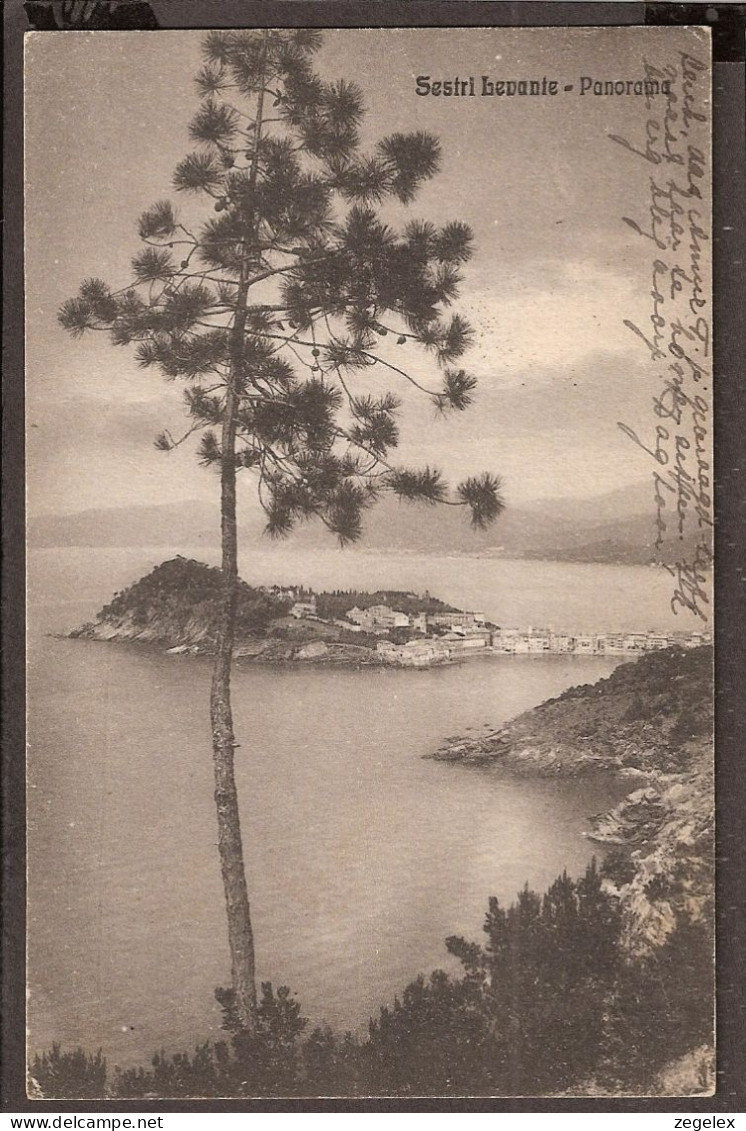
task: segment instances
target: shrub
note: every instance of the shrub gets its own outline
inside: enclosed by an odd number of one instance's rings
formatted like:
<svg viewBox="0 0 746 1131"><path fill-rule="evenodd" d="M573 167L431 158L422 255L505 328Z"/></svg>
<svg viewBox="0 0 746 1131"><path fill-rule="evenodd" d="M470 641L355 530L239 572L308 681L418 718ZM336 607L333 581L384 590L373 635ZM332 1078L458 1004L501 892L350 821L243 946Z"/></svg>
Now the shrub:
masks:
<svg viewBox="0 0 746 1131"><path fill-rule="evenodd" d="M41 1056L36 1055L32 1064L30 1076L44 1099L76 1099L99 1098L105 1094L107 1075L107 1065L100 1049L92 1056L79 1047L70 1053L62 1053L60 1045L55 1043L50 1050Z"/></svg>
<svg viewBox="0 0 746 1131"><path fill-rule="evenodd" d="M367 1041L337 1037L328 1026L317 1028L304 1040L307 1021L289 988L263 984L254 1033L240 1027L231 990L216 990L229 1040L197 1046L193 1055L156 1053L149 1068L116 1073L112 1091L119 1097L434 1095L541 1095L599 1090L644 1092L667 1062L712 1040L712 941L706 926L682 915L667 943L643 958L630 958L621 945L622 918L617 900L603 888L602 873L620 882L629 862L610 855L600 873L594 860L579 881L562 874L541 897L526 886L508 908L490 899L481 944L453 936L446 947L462 963L461 977L438 970L414 980L370 1022ZM80 1050L62 1055L58 1046L34 1061L33 1074L45 1098L86 1098L104 1095L107 1063Z"/></svg>

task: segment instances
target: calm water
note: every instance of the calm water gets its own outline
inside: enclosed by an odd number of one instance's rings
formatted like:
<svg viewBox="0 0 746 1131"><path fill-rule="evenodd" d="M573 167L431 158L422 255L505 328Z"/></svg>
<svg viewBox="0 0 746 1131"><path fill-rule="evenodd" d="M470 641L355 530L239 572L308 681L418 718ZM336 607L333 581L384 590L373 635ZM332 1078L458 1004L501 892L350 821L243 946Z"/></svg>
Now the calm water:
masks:
<svg viewBox="0 0 746 1131"><path fill-rule="evenodd" d="M242 668L233 682L239 784L260 978L293 987L311 1019L356 1029L414 975L450 963L442 939L455 932L478 938L489 895L509 901L526 880L541 890L564 868L578 874L595 849L583 836L588 816L614 803L624 791L616 781L586 783L514 780L489 770L422 760L447 735L494 725L573 684L609 675L614 658L556 657L489 657L430 672ZM132 646L60 640L43 636L89 619L108 596L168 554L158 550L127 561L117 552L45 552L33 558L30 581L29 926L31 1049L52 1044L102 1046L113 1063L143 1063L154 1049L188 1047L219 1029L212 988L227 981L229 970L213 814L208 713L209 661L151 653ZM639 590L655 572L597 567L551 567L549 581L540 564L386 559L357 566L355 584L418 587L516 624L549 622L579 627L666 624L664 604ZM277 568L248 580L295 580L346 587L348 580L321 576L331 565L319 560Z"/></svg>
<svg viewBox="0 0 746 1131"><path fill-rule="evenodd" d="M240 557L240 574L249 584L306 584L319 589L392 588L430 593L459 607L479 609L495 622L507 626L547 625L581 632L653 629L702 629L702 622L689 615L674 615L669 608L673 581L664 570L646 567L469 558L465 556L438 557L403 554L378 554L330 549L311 554L294 551L283 543L262 542L260 549L251 549ZM219 564L216 552L204 546L194 547L155 547L140 549L58 549L32 552L30 581L39 624L65 629L77 616L91 617L116 590L126 587L160 562L178 552L209 564ZM69 615L62 606L65 602L70 603Z"/></svg>

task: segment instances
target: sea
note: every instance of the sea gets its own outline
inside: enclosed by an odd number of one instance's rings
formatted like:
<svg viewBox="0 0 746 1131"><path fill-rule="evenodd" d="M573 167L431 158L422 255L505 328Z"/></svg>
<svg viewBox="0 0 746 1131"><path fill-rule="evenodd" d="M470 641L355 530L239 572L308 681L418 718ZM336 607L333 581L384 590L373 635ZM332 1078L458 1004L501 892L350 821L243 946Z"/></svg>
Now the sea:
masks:
<svg viewBox="0 0 746 1131"><path fill-rule="evenodd" d="M601 849L587 838L590 817L616 804L630 786L611 775L579 781L517 779L498 769L437 762L427 758L449 735L481 733L567 688L608 676L623 657L494 655L430 670L238 666L233 680L237 780L260 980L291 987L310 1023L357 1032L420 972L459 969L443 944L449 934L479 940L490 895L508 904L526 882L540 892L563 870L577 876ZM87 620L116 592L177 551L172 546L140 549L56 549L30 552L28 582L28 945L29 1049L32 1054L51 1047L102 1049L111 1065L148 1064L154 1051L175 1052L222 1035L214 988L228 983L230 970L216 842L208 706L211 661L129 645L65 639L62 635ZM277 548L244 555L240 575L251 584L303 584L320 589L401 589L433 595L507 626L578 630L696 628L670 613L670 579L662 570L615 566L328 551L311 556ZM215 562L203 548L178 549L184 555Z"/></svg>

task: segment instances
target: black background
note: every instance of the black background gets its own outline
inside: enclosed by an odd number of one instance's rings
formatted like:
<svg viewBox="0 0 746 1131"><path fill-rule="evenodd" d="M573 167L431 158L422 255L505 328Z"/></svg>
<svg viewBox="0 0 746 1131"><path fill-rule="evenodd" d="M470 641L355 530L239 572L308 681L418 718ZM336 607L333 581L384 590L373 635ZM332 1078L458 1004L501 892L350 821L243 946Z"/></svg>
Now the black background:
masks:
<svg viewBox="0 0 746 1131"><path fill-rule="evenodd" d="M746 310L746 93L744 82L745 4L498 2L489 0L229 0L127 0L94 6L92 19L81 23L81 4L51 0L5 0L4 173L3 522L2 812L3 868L1 1081L0 1107L12 1112L176 1112L180 1111L333 1112L673 1112L700 1115L746 1111L746 915L745 754L746 698L744 691L746 628L746 493L742 463L746 458L746 355L744 325ZM631 26L643 24L699 24L712 28L713 88L715 443L715 604L717 849L717 1091L715 1097L675 1099L460 1099L148 1101L28 1101L25 1091L25 734L23 218L23 33L32 29L139 29L249 26Z"/></svg>

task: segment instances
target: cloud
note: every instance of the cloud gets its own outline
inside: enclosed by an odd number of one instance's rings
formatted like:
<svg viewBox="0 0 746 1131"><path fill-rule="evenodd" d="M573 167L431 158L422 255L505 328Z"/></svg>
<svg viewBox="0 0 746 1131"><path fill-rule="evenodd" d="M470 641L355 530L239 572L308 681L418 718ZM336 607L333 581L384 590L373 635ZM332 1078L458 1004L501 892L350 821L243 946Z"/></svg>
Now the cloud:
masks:
<svg viewBox="0 0 746 1131"><path fill-rule="evenodd" d="M153 503L208 495L214 486L208 473L198 466L192 447L167 454L154 450L153 439L164 426L176 430L185 419L172 389L163 395L135 402L104 401L94 396L76 395L43 401L37 399L27 421L27 480L29 512L70 512L91 508L125 505L132 502Z"/></svg>
<svg viewBox="0 0 746 1131"><path fill-rule="evenodd" d="M498 379L500 384L524 382L529 371L532 382L548 383L556 379L558 372L569 375L603 350L607 357L626 357L632 360L638 351L629 331L623 324L624 318L640 318L639 311L644 305L640 282L595 263L575 261L533 264L532 270L510 278L496 278L493 287L483 287L469 295L464 308L477 333L477 342L469 357L470 366L481 379Z"/></svg>
<svg viewBox="0 0 746 1131"><path fill-rule="evenodd" d="M479 381L473 406L465 412L436 416L415 395L408 398L402 429L401 462L415 465L434 464L443 468L452 481L486 468L504 475L513 501L566 494L580 497L589 494L589 483L600 491L628 483L647 473L635 448L617 427L619 419L639 428L651 419L651 394L647 371L638 359L597 348L567 370L559 362L543 365L538 373L526 367L505 375L499 366Z"/></svg>
<svg viewBox="0 0 746 1131"><path fill-rule="evenodd" d="M353 385L379 392L389 388L402 395L401 446L393 461L411 465L432 464L443 467L452 482L485 468L504 473L519 496L586 493L590 473L612 487L642 473L615 422L621 419L633 426L649 417L649 363L621 319L639 316L641 281L596 262L534 258L514 277L503 276L466 293L459 307L476 327L477 341L463 362L479 379L475 405L465 412L439 416L424 396L383 365L354 379ZM167 458L151 447L155 434L166 426L176 434L185 422L179 387L162 383L156 375L138 369L127 355L113 352L107 342L86 342L88 355L79 342L57 341L60 333L35 346L29 403L29 483L33 504L68 510L136 499L151 502L167 497L197 498L211 492L212 483L187 447ZM398 348L390 335L381 352L432 388L442 380L434 361L413 347Z"/></svg>

